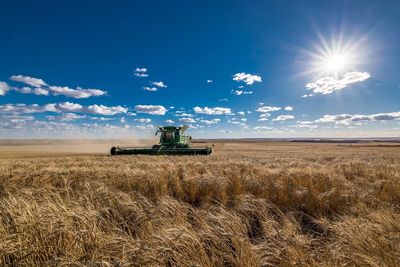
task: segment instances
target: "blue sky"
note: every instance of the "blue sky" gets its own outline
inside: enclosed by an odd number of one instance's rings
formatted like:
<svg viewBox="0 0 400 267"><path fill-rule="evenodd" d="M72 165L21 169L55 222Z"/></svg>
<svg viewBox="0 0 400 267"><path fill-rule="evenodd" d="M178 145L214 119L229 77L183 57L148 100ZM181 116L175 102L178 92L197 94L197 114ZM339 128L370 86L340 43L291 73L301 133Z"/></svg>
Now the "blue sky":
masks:
<svg viewBox="0 0 400 267"><path fill-rule="evenodd" d="M176 124L189 124L194 137L368 137L400 136L400 1L394 1L1 1L0 9L0 138L31 138L146 137L159 125Z"/></svg>

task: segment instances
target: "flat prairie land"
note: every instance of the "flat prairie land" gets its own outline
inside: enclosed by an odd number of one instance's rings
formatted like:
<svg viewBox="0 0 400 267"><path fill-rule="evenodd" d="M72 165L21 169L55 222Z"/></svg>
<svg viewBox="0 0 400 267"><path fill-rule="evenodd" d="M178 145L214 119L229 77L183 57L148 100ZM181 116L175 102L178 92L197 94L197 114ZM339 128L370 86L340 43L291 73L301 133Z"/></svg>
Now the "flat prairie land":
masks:
<svg viewBox="0 0 400 267"><path fill-rule="evenodd" d="M392 143L325 144L319 143L269 142L216 142L215 152L210 156L108 156L110 143L3 143L0 147L0 266L400 266L400 146Z"/></svg>

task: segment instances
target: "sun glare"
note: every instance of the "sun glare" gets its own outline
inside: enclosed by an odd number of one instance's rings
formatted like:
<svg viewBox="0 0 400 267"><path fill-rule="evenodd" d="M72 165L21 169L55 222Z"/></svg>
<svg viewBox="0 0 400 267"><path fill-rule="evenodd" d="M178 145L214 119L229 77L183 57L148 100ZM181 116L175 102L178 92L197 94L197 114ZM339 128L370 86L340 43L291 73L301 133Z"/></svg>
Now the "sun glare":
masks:
<svg viewBox="0 0 400 267"><path fill-rule="evenodd" d="M331 56L326 59L325 66L326 67L328 71L332 71L336 72L340 71L346 67L346 60L344 56L340 55L334 55L332 56Z"/></svg>
<svg viewBox="0 0 400 267"><path fill-rule="evenodd" d="M354 69L356 64L359 59L359 55L356 50L352 49L348 47L336 44L331 47L325 47L325 49L320 49L318 54L314 54L313 65L316 70L323 75L332 76L337 78L345 73Z"/></svg>
<svg viewBox="0 0 400 267"><path fill-rule="evenodd" d="M347 36L343 33L339 33L328 38L324 37L320 32L317 32L318 40L308 44L308 47L299 50L302 56L300 60L304 62L303 69L299 74L301 76L307 76L311 75L315 78L324 77L332 77L338 79L343 76L348 72L357 70L368 59L367 54L369 54L369 48L366 42L366 35L357 37L352 35Z"/></svg>

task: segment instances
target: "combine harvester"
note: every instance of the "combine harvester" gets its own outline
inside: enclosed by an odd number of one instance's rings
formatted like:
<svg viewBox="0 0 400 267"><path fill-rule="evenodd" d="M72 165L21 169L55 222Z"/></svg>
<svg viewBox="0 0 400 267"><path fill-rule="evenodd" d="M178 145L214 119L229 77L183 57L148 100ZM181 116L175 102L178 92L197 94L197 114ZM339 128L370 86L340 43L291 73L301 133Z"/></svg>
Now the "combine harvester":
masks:
<svg viewBox="0 0 400 267"><path fill-rule="evenodd" d="M184 132L188 127L186 125L181 127L169 126L160 127L156 134L161 133L160 138L159 144L154 145L150 148L130 147L112 147L110 151L111 155L137 155L141 154L148 155L210 155L212 152L212 147L190 147L191 136L185 135Z"/></svg>

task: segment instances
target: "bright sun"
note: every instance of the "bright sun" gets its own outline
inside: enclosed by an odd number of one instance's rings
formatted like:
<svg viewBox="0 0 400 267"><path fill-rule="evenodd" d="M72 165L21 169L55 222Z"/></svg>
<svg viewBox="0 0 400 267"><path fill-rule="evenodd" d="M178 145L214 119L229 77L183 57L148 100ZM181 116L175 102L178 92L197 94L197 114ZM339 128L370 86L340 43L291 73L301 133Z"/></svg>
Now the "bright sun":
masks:
<svg viewBox="0 0 400 267"><path fill-rule="evenodd" d="M345 56L341 55L333 55L331 56L326 58L325 62L324 63L327 70L327 71L331 71L336 73L341 71L345 69L346 67L346 60Z"/></svg>
<svg viewBox="0 0 400 267"><path fill-rule="evenodd" d="M333 36L329 39L324 37L321 33L317 33L318 40L310 43L308 49L300 49L301 54L303 55L302 59L307 63L300 75L312 75L316 77L332 77L338 79L347 73L353 71L363 64L369 59L367 55L370 53L367 41L368 39L364 36L356 38L350 36L344 39L344 33L339 33Z"/></svg>
<svg viewBox="0 0 400 267"><path fill-rule="evenodd" d="M355 66L359 57L356 51L342 48L338 47L332 48L329 47L324 50L319 50L320 54L314 54L313 67L313 71L317 71L322 76L328 76L332 77L337 78L341 76L347 72L352 70Z"/></svg>

